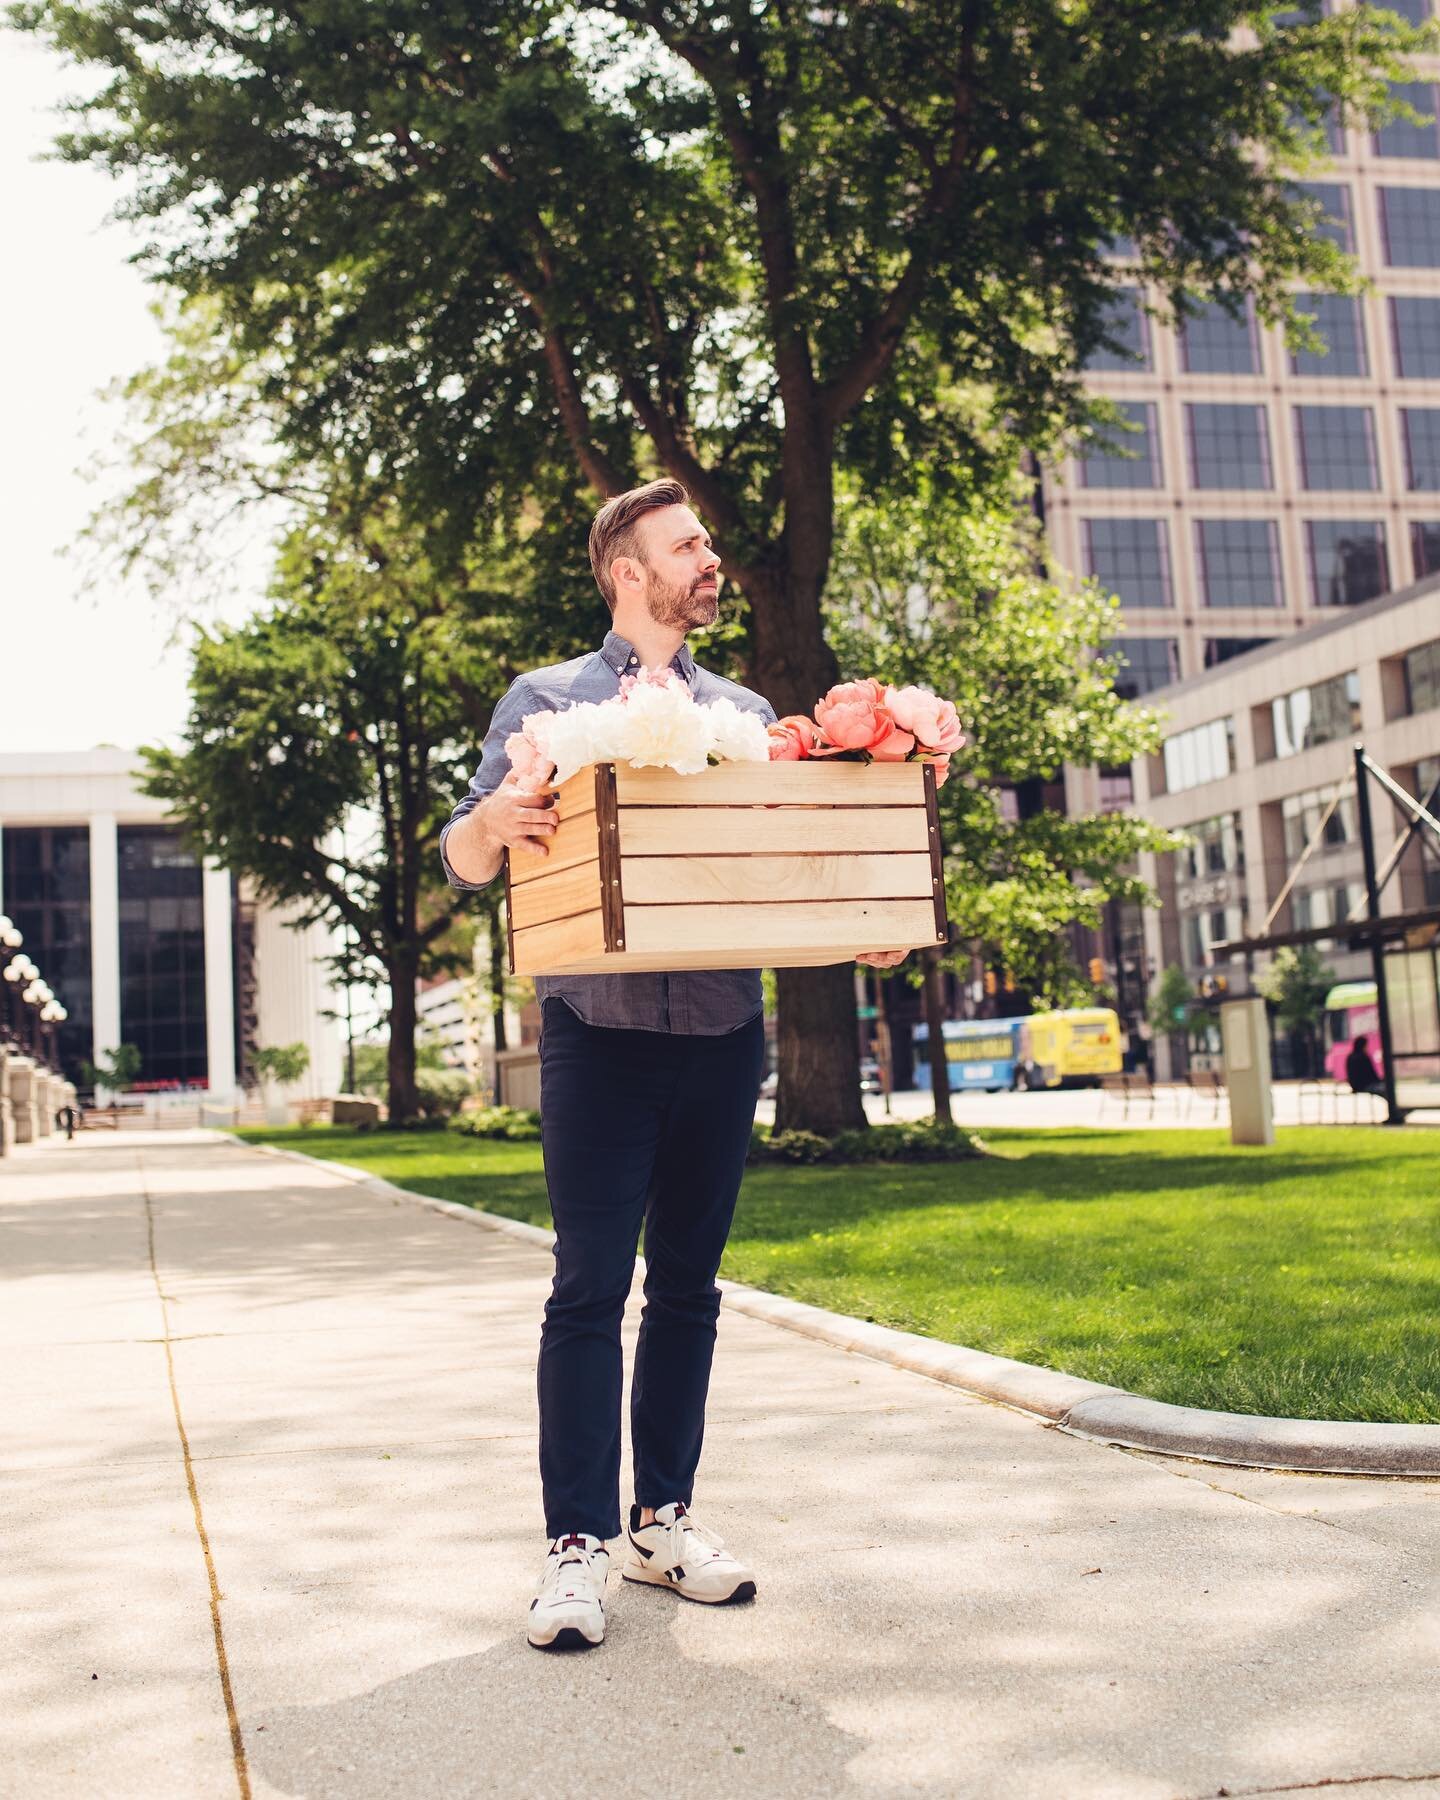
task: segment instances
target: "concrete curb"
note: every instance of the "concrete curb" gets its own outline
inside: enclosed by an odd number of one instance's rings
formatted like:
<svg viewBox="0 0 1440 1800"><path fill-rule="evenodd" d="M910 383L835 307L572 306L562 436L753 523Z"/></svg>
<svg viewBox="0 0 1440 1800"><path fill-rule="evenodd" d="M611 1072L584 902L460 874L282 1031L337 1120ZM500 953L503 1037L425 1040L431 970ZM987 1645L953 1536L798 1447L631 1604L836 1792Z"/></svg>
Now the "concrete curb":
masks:
<svg viewBox="0 0 1440 1800"><path fill-rule="evenodd" d="M1344 1475L1440 1477L1440 1425L1305 1420L1227 1413L1174 1405L1037 1366L859 1320L737 1283L720 1281L726 1306L808 1337L944 1383L1037 1418L1070 1435L1103 1444L1207 1462L1273 1470ZM553 1232L458 1203L419 1194L349 1166L272 1145L242 1143L243 1147L313 1165L385 1198L419 1205L547 1249L554 1245Z"/></svg>

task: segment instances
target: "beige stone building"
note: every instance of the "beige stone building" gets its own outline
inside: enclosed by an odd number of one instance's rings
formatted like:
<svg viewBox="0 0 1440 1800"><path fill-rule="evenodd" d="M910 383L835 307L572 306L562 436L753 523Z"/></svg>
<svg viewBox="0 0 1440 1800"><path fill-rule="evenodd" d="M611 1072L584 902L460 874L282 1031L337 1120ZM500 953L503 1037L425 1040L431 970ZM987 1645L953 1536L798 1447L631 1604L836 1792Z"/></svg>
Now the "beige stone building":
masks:
<svg viewBox="0 0 1440 1800"><path fill-rule="evenodd" d="M1160 891L1162 910L1144 915L1144 947L1150 971L1177 964L1194 979L1226 970L1229 959L1214 948L1245 937L1335 925L1363 909L1365 894L1352 770L1356 741L1412 794L1423 799L1440 775L1440 578L1431 577L1402 591L1332 615L1307 629L1173 685L1158 696L1169 718L1161 753L1133 765L1134 805L1161 824L1188 833L1192 845L1176 856L1142 858L1142 874ZM1382 894L1382 910L1389 915L1440 905L1440 858L1420 840L1409 846ZM1381 870L1404 827L1398 807L1372 794L1373 836ZM1338 980L1367 978L1370 956L1332 942L1321 947Z"/></svg>

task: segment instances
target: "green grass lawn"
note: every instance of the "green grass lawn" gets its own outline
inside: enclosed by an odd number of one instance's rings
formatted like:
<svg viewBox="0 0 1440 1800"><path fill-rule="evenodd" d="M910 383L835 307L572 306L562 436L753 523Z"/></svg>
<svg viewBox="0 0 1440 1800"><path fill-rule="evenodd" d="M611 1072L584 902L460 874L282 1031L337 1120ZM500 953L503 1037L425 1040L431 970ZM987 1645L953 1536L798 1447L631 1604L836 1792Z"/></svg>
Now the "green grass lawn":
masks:
<svg viewBox="0 0 1440 1800"><path fill-rule="evenodd" d="M747 1174L723 1273L744 1282L863 1318L1063 1370L1166 1400L1240 1412L1440 1423L1440 1135L1416 1129L1284 1130L1273 1149L1233 1149L1222 1131L1012 1131L987 1134L993 1155L970 1164L833 1168L756 1167ZM239 1132L346 1162L420 1191L541 1224L550 1222L538 1145L482 1141L442 1131L393 1137L324 1128Z"/></svg>

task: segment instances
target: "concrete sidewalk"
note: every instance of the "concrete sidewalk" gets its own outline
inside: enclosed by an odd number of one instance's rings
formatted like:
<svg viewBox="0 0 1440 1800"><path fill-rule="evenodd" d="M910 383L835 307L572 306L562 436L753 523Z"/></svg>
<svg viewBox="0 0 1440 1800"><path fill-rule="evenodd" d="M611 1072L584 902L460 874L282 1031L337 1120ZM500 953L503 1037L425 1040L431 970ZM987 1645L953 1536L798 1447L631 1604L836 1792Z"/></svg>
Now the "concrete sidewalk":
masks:
<svg viewBox="0 0 1440 1800"><path fill-rule="evenodd" d="M470 1796L789 1796L1162 1797L1313 1791L1349 1781L1370 1799L1440 1793L1439 1484L1264 1476L1153 1461L1064 1437L1023 1416L735 1314L723 1318L699 1511L757 1564L760 1600L716 1613L613 1581L608 1644L588 1656L542 1657L523 1644L523 1613L543 1549L533 1462L533 1364L549 1260L544 1251L204 1133L140 1135L31 1148L0 1165L0 1365L6 1529L0 1543L0 1795L148 1800L239 1795L421 1800Z"/></svg>

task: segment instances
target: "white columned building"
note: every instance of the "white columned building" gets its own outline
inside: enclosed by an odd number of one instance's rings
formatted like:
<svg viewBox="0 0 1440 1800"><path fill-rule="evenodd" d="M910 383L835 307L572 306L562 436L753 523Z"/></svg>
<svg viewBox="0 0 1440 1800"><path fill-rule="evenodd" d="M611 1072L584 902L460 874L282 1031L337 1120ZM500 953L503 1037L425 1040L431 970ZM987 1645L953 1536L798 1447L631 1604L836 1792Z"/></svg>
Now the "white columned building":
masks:
<svg viewBox="0 0 1440 1800"><path fill-rule="evenodd" d="M322 961L333 947L323 927L288 928L290 911L257 901L222 868L200 864L184 847L163 803L141 792L139 760L129 751L107 746L87 751L0 755L0 905L25 933L25 947L69 1012L60 1041L61 1058L76 1074L80 1060L99 1062L126 1041L142 1049L141 1089L202 1091L219 1106L232 1104L246 1075L245 1057L257 1047L303 1042L311 1054L308 1074L285 1090L294 1099L337 1093L341 1076L340 1001Z"/></svg>

